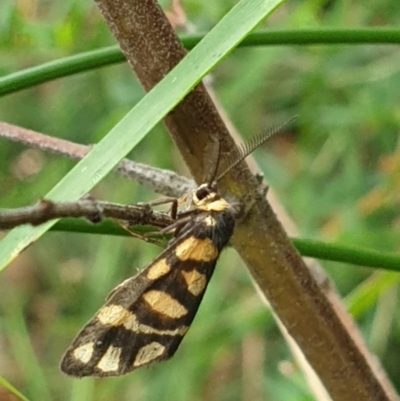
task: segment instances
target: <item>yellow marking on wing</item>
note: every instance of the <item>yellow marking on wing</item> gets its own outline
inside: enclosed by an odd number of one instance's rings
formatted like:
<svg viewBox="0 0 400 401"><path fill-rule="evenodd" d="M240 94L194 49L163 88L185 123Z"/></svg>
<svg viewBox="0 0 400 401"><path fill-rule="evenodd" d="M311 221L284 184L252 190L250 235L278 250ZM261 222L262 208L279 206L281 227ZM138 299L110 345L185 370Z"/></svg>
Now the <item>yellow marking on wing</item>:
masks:
<svg viewBox="0 0 400 401"><path fill-rule="evenodd" d="M217 222L216 219L211 216L207 216L204 220L204 222L207 226L212 227L216 226Z"/></svg>
<svg viewBox="0 0 400 401"><path fill-rule="evenodd" d="M204 211L213 212L218 212L223 211L229 208L230 207L229 203L222 198L219 198L215 199L215 195L211 194L205 198L199 201L200 200L194 201L194 202L197 208Z"/></svg>
<svg viewBox="0 0 400 401"><path fill-rule="evenodd" d="M171 268L168 264L165 258L157 262L151 266L149 268L147 272L147 278L150 280L154 281L168 273L171 269Z"/></svg>
<svg viewBox="0 0 400 401"><path fill-rule="evenodd" d="M136 315L123 307L118 305L109 305L103 307L98 313L97 317L101 324L106 325L110 325L114 327L118 326L122 326L126 328L126 329L135 333L154 334L161 335L174 336L178 335L182 336L187 333L188 327L186 326L181 326L176 329L172 330L160 330L144 324L141 324L138 320Z"/></svg>
<svg viewBox="0 0 400 401"><path fill-rule="evenodd" d="M120 356L123 348L110 346L109 347L103 356L100 360L97 365L98 368L104 372L117 371L119 367Z"/></svg>
<svg viewBox="0 0 400 401"><path fill-rule="evenodd" d="M176 319L186 315L188 311L184 306L165 292L153 290L143 293L143 298L152 308L154 310L171 318Z"/></svg>
<svg viewBox="0 0 400 401"><path fill-rule="evenodd" d="M126 326L125 327L136 333L153 334L171 336L177 336L177 335L181 336L185 335L189 327L185 326L181 326L176 329L172 330L162 330L156 329L148 325L142 324L137 322L137 319L135 315L133 315L133 319L135 320L135 324L130 328Z"/></svg>
<svg viewBox="0 0 400 401"><path fill-rule="evenodd" d="M73 350L73 354L74 358L85 364L87 364L90 360L93 354L94 348L94 342L90 342L76 348Z"/></svg>
<svg viewBox="0 0 400 401"><path fill-rule="evenodd" d="M161 344L157 342L152 342L140 348L133 363L133 367L138 367L149 363L155 360L155 359L163 354L166 348Z"/></svg>
<svg viewBox="0 0 400 401"><path fill-rule="evenodd" d="M205 275L198 272L198 271L194 269L190 271L181 271L181 273L187 285L188 291L194 295L195 296L202 294L207 284L207 279Z"/></svg>
<svg viewBox="0 0 400 401"><path fill-rule="evenodd" d="M97 317L101 324L106 325L114 326L118 326L125 325L131 318L131 312L119 305L108 305L101 308L98 313Z"/></svg>
<svg viewBox="0 0 400 401"><path fill-rule="evenodd" d="M175 253L179 260L183 262L188 260L195 261L208 262L216 260L218 257L219 253L213 242L210 238L199 239L193 236L191 236L175 247Z"/></svg>

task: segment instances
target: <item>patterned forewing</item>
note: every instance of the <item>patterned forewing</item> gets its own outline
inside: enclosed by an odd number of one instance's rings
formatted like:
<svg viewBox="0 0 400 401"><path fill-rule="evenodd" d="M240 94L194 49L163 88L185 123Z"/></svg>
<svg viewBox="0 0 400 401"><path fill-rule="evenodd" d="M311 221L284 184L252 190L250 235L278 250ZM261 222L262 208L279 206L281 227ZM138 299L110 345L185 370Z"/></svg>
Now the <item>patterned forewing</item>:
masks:
<svg viewBox="0 0 400 401"><path fill-rule="evenodd" d="M214 215L202 214L195 217L191 225L181 231L180 236L171 243L161 255L134 277L123 282L110 293L105 304L81 331L68 349L61 363L61 368L65 373L75 376L115 376L127 373L137 368L170 358L175 352L188 329L196 313L214 269L216 262L223 247L228 242L233 230L233 219L221 213Z"/></svg>

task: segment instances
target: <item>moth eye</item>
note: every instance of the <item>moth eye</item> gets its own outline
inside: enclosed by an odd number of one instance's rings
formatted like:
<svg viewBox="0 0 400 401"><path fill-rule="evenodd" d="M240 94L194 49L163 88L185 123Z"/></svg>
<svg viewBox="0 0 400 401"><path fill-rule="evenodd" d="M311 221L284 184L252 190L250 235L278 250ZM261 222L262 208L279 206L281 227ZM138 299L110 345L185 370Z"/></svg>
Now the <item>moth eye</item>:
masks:
<svg viewBox="0 0 400 401"><path fill-rule="evenodd" d="M200 187L196 192L196 196L198 200L202 200L203 199L207 196L208 196L210 192L209 188L205 187Z"/></svg>

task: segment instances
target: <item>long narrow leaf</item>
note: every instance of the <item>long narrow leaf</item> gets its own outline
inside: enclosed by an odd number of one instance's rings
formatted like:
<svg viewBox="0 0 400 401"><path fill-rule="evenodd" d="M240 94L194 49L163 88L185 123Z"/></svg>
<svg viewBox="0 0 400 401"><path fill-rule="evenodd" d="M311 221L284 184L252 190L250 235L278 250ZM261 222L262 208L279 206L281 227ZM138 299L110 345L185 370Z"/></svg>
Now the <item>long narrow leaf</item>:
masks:
<svg viewBox="0 0 400 401"><path fill-rule="evenodd" d="M314 29L284 30L271 30L252 33L237 47L291 45L302 46L334 44L358 45L363 44L367 45L380 43L390 45L396 45L400 43L400 30L396 28L384 28L380 27L343 29L333 28L328 29L319 27ZM119 47L114 45L62 58L4 76L0 78L0 97L56 79L124 62L126 59ZM181 35L182 42L186 49L191 49L201 41L203 35L199 34Z"/></svg>
<svg viewBox="0 0 400 401"><path fill-rule="evenodd" d="M20 392L9 382L4 378L5 377L0 376L0 386L4 387L6 389L12 394L16 397L23 401L31 401L27 398Z"/></svg>

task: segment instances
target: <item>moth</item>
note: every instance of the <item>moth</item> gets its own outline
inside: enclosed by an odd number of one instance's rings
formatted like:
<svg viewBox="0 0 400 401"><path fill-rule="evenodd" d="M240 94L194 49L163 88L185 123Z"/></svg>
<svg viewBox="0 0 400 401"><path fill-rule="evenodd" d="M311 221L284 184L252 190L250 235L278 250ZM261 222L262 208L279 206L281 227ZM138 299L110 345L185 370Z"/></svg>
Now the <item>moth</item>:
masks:
<svg viewBox="0 0 400 401"><path fill-rule="evenodd" d="M284 128L290 122L272 128L262 135L254 139L247 145L240 148L236 160L227 163L228 167L221 173L217 175L221 152L219 145L214 171L210 179L178 202L179 205L185 204L186 208L176 214L174 223L162 231L174 231L174 237L163 252L135 276L126 280L111 291L105 303L84 327L66 351L61 363L61 370L67 374L78 377L91 376L102 377L122 375L153 363L169 359L175 353L194 318L222 250L228 243L233 233L235 224L234 210L230 204L217 193L217 184L220 179L270 137Z"/></svg>

